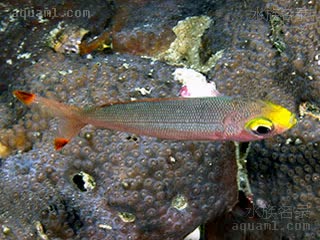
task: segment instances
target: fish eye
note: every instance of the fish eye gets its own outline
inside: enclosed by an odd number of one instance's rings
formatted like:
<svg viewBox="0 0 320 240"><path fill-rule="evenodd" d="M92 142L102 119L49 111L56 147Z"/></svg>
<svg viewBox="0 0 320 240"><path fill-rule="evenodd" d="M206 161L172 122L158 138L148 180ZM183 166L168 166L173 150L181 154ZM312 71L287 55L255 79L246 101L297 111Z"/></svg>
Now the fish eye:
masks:
<svg viewBox="0 0 320 240"><path fill-rule="evenodd" d="M264 135L270 133L272 130L273 129L268 126L257 126L256 129L252 129L252 133L253 132L258 135Z"/></svg>
<svg viewBox="0 0 320 240"><path fill-rule="evenodd" d="M246 124L246 128L256 135L261 136L269 134L274 128L273 124L269 119L263 118L257 118L250 121Z"/></svg>

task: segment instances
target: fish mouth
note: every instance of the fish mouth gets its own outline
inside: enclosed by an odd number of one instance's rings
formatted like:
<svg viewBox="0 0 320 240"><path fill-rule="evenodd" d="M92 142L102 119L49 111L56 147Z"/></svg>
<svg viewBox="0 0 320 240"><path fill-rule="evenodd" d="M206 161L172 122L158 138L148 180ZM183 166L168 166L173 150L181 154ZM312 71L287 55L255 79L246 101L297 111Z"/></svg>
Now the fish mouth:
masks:
<svg viewBox="0 0 320 240"><path fill-rule="evenodd" d="M292 126L290 128L295 126L297 123L297 119L294 113L292 113L289 120L289 124Z"/></svg>

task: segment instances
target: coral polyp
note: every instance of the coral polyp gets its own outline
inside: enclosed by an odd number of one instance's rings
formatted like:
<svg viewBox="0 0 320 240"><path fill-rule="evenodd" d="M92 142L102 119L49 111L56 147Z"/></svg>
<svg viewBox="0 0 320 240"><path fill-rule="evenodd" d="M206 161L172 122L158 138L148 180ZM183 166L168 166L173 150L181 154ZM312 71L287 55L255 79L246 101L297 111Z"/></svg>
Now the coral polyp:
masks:
<svg viewBox="0 0 320 240"><path fill-rule="evenodd" d="M1 83L0 88L0 239L100 239L179 240L200 225L207 223L205 230L206 239L319 239L319 207L320 151L319 112L320 96L319 39L320 6L318 1L193 1L189 0L135 1L122 0L112 1L97 0L58 3L50 0L42 3L7 1L1 5L0 38L4 44L0 56ZM184 72L180 73L175 64L187 66L196 79L201 79L201 85L208 87L209 94L216 90L224 95L263 99L284 106L299 117L296 127L282 135L238 147L238 153L233 142L172 141L97 128L91 125L84 127L74 139L59 152L53 150L52 143L59 121L47 117L46 111L29 111L11 95L13 89L22 89L71 105L91 106L149 98L177 97L181 92L182 84L186 84ZM245 179L251 186L238 193L236 157L246 164ZM56 16L23 16L26 7L42 11L55 9ZM275 230L265 229L241 230L249 226L265 226L271 222L280 228ZM89 10L90 16L76 16L77 10ZM48 34L56 28L51 34L51 49L47 44ZM272 217L266 219L266 213L273 213ZM206 75L195 74L195 69ZM59 30L59 21L64 23Z"/></svg>

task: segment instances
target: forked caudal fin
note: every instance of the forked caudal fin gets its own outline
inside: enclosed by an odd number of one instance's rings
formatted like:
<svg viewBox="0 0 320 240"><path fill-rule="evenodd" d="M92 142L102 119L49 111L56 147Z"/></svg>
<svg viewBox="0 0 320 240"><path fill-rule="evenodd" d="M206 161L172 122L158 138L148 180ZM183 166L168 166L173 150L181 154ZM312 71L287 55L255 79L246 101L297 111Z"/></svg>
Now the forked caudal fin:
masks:
<svg viewBox="0 0 320 240"><path fill-rule="evenodd" d="M56 150L61 150L74 136L78 134L82 127L83 127L87 124L82 120L86 118L81 117L81 110L73 106L69 106L54 100L41 97L34 94L18 90L13 91L13 93L21 102L29 106L32 105L37 105L51 115L59 118L58 133L58 137L54 141L54 146Z"/></svg>
<svg viewBox="0 0 320 240"><path fill-rule="evenodd" d="M13 93L20 101L26 105L29 105L33 103L35 99L36 95L31 93L26 92L17 90L13 91Z"/></svg>

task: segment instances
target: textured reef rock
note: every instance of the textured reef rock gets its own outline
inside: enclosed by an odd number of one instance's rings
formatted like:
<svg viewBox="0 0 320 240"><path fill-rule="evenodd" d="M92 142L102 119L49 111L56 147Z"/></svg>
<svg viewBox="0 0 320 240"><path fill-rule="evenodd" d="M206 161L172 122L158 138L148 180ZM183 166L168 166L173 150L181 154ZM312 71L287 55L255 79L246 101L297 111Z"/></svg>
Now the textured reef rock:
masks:
<svg viewBox="0 0 320 240"><path fill-rule="evenodd" d="M241 239L244 235L249 239L318 239L320 230L319 222L320 218L319 207L319 166L320 148L319 115L316 109L319 108L320 80L320 64L318 60L320 51L320 26L319 3L315 1L267 1L242 4L234 2L227 7L223 5L213 13L213 19L216 23L214 27L209 29L205 38L212 49L218 49L222 46L228 49L209 74L209 79L214 79L218 90L228 95L238 94L244 96L257 97L271 100L288 107L299 115L299 108L309 105L306 114L300 114L299 124L293 129L284 135L251 144L247 158L247 168L253 196L253 204L245 204L245 201L240 202L231 216L227 216L224 235L234 239ZM258 225L263 223L272 223L269 225ZM212 223L208 228L213 227Z"/></svg>
<svg viewBox="0 0 320 240"><path fill-rule="evenodd" d="M18 3L14 1L0 5L1 15L0 38L6 44L0 54L0 68L2 80L0 84L0 227L0 239L181 239L188 233L211 218L206 227L206 239L319 239L320 136L319 129L320 59L320 4L315 1L214 1L169 0L152 2L138 1L106 1L58 3L47 3L47 9L56 8L58 17L14 17L17 10L31 6L27 1ZM219 91L227 95L239 95L267 99L285 106L300 116L298 125L284 135L250 144L247 159L247 167L253 202L241 193L237 204L236 159L234 143L210 143L163 141L153 138L99 129L87 126L60 152L53 151L52 142L58 121L47 118L44 113L28 109L13 98L10 91L14 89L23 89L67 103L82 106L135 99L178 96L181 85L173 80L174 67L167 64L138 57L146 55L150 57L167 49L176 38L172 29L180 21L189 17L206 15L211 19L198 48L195 52L198 62L205 63L216 53L225 50L214 68L207 72L207 79L214 80ZM62 20L66 26L75 26L89 31L83 38L93 39L106 33L112 33L113 53L93 52L90 57L57 53L47 46L48 35ZM68 9L89 9L92 17L64 17L63 12ZM41 9L42 4L33 1L33 8Z"/></svg>
<svg viewBox="0 0 320 240"><path fill-rule="evenodd" d="M98 129L88 126L60 152L54 151L52 143L57 120L50 121L43 113L28 109L12 97L8 97L15 112L13 118L24 120L15 124L25 131L27 144L32 143L32 150L4 159L1 168L1 224L5 229L0 236L9 239L22 238L31 239L41 236L49 238L70 239L180 239L212 216L221 216L231 210L236 200L236 167L233 143L209 143L162 141L155 138L131 135L127 133ZM173 79L174 68L162 63L156 62L150 65L150 60L133 57L112 55L107 58L81 59L78 55L76 60L53 52L49 49L35 64L25 69L14 84L14 88L24 89L71 104L86 105L99 105L106 102L123 101L133 98L167 97L178 95L181 85ZM151 93L145 95L141 92L142 87Z"/></svg>
<svg viewBox="0 0 320 240"><path fill-rule="evenodd" d="M200 55L200 51L202 43L202 36L212 23L212 21L210 17L202 15L203 16L199 16L189 17L183 20L178 22L176 26L173 29L176 37L174 41L171 43L169 48L162 52L156 55L155 58L173 65L178 65L193 69L205 73L209 71L215 64L217 60L222 56L223 50L219 51L216 55L212 55L206 62L203 62Z"/></svg>

